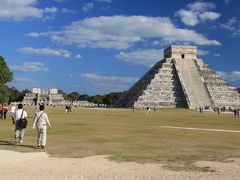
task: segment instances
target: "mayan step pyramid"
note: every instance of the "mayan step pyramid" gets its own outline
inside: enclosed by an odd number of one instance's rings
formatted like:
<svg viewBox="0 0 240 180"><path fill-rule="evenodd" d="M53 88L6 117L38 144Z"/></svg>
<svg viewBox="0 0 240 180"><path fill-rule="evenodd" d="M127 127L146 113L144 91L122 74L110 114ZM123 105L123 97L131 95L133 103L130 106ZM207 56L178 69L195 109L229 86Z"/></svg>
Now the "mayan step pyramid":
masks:
<svg viewBox="0 0 240 180"><path fill-rule="evenodd" d="M197 107L204 107L208 106L209 108L218 107L232 107L230 108L240 107L240 96L235 87L232 87L222 79L222 77L208 67L208 65L203 63L203 60L197 58L197 47L193 46L183 46L173 45L164 50L164 59L158 62L137 82L128 90L126 94L117 101L114 105L114 107L129 107L142 108L146 107L157 108L186 108L193 109Z"/></svg>

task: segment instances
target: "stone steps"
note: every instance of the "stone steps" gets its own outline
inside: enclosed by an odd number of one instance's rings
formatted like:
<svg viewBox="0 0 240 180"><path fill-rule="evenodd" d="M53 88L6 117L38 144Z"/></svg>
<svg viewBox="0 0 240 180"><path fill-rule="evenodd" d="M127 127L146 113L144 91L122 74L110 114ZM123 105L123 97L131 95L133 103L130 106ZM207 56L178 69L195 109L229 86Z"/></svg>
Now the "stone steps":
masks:
<svg viewBox="0 0 240 180"><path fill-rule="evenodd" d="M196 60L192 59L175 59L174 62L175 62L175 66L178 72L178 75L182 84L183 88L184 89L188 99L189 105L190 108L193 109L196 107L198 107L202 106L202 107L206 106L210 106L211 104L205 88L200 76L197 68L194 61Z"/></svg>

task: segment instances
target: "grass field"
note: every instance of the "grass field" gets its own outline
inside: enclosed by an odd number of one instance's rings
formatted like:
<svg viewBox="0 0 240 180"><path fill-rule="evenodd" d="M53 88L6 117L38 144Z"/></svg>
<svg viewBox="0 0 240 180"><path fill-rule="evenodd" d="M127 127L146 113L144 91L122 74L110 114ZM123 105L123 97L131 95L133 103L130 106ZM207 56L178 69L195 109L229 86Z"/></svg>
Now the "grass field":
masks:
<svg viewBox="0 0 240 180"><path fill-rule="evenodd" d="M164 128L159 126L191 127L198 128L217 129L240 130L240 118L233 118L233 114L222 114L218 116L217 114L208 112L201 114L192 110L180 109L163 109L156 112L152 112L150 116L147 116L145 111L137 111L133 112L129 110L117 109L73 109L72 113L65 113L63 108L50 108L46 110L53 128L48 131L48 138L47 147L45 151L52 156L61 157L81 157L97 155L110 155L110 159L118 161L133 161L143 163L149 162L166 164L166 166L176 169L194 169L193 162L200 160L210 160L221 161L231 157L240 157L240 133L226 132L201 131L195 130L174 129ZM7 120L0 120L0 149L24 152L38 152L42 150L36 148L36 130L31 129L35 109L27 108L29 124L26 131L24 143L16 146L13 139L14 129L9 116Z"/></svg>

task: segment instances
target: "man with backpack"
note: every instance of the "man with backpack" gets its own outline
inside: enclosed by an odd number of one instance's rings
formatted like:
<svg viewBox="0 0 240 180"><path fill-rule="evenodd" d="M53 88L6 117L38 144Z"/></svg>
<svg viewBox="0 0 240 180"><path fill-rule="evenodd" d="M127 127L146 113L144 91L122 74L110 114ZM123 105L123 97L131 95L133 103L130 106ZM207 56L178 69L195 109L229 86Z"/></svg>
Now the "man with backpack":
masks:
<svg viewBox="0 0 240 180"><path fill-rule="evenodd" d="M25 110L23 110L23 104L18 104L18 109L16 111L15 116L14 120L15 118L15 142L18 143L23 143L23 140L26 126L24 129L24 127L20 127L19 125L19 121L22 121L20 120L25 119L26 121L27 115L27 114Z"/></svg>

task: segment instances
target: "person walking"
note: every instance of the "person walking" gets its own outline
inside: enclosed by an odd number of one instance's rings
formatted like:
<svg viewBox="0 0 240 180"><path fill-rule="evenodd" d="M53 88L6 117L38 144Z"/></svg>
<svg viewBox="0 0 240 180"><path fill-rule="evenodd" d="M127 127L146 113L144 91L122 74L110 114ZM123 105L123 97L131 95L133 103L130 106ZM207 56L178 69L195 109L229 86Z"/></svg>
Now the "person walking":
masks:
<svg viewBox="0 0 240 180"><path fill-rule="evenodd" d="M3 105L0 101L0 119L4 118L3 117Z"/></svg>
<svg viewBox="0 0 240 180"><path fill-rule="evenodd" d="M238 117L237 116L237 109L236 108L233 110L234 114L234 118Z"/></svg>
<svg viewBox="0 0 240 180"><path fill-rule="evenodd" d="M36 113L33 123L33 129L37 128L38 137L37 140L37 146L41 148L42 149L44 149L46 145L47 135L47 125L48 125L50 129L51 127L50 123L48 117L48 116L44 111L44 105L40 105L39 108L39 112Z"/></svg>
<svg viewBox="0 0 240 180"><path fill-rule="evenodd" d="M3 106L3 119L6 119L8 110L8 106L5 102Z"/></svg>
<svg viewBox="0 0 240 180"><path fill-rule="evenodd" d="M146 111L147 109L147 115L150 115L150 112L151 110L149 106L148 105Z"/></svg>
<svg viewBox="0 0 240 180"><path fill-rule="evenodd" d="M11 112L11 116L13 124L15 124L14 118L15 116L16 108L15 104L11 104L10 111Z"/></svg>
<svg viewBox="0 0 240 180"><path fill-rule="evenodd" d="M15 116L14 120L15 118L15 139L16 143L23 143L24 136L25 132L25 128L22 128L18 126L18 122L20 118L25 119L27 118L27 114L25 110L23 110L23 104L18 104L18 109L16 111Z"/></svg>

